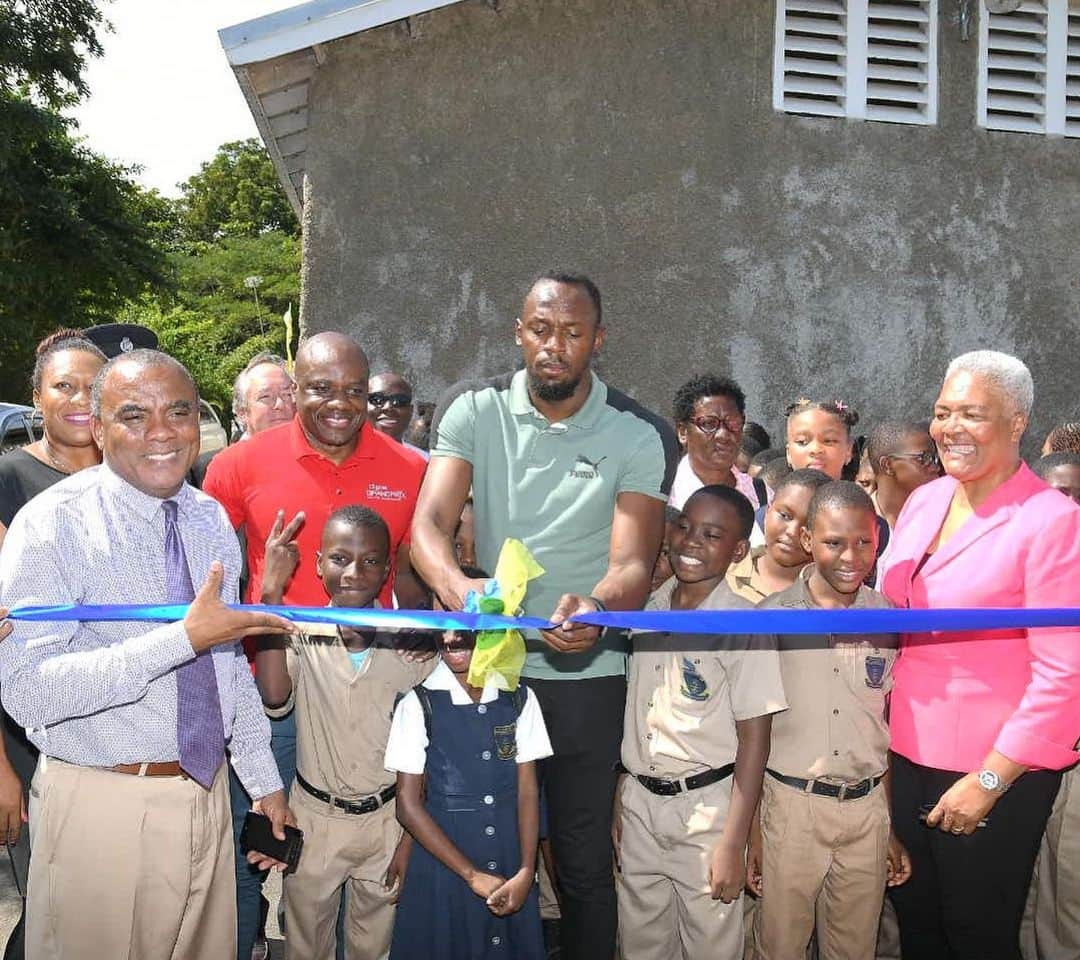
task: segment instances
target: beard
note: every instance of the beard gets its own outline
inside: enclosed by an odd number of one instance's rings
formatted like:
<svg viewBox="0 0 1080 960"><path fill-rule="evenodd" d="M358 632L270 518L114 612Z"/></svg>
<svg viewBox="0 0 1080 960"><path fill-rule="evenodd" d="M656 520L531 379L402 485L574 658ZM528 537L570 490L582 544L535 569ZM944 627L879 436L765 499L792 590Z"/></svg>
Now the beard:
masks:
<svg viewBox="0 0 1080 960"><path fill-rule="evenodd" d="M530 371L528 374L529 388L530 393L538 399L545 402L559 402L569 399L578 387L581 381L581 376L571 381L559 382L551 382L542 380Z"/></svg>

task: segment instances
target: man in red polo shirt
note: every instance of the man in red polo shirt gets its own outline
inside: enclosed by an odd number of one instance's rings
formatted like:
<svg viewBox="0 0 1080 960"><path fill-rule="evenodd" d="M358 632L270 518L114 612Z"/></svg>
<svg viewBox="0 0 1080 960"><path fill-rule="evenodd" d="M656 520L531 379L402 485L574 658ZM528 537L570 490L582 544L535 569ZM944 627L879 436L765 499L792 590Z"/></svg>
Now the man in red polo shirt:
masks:
<svg viewBox="0 0 1080 960"><path fill-rule="evenodd" d="M207 471L202 489L221 503L235 528L245 528L249 574L248 602L261 602L266 538L280 510L288 521L304 514L296 539L301 561L283 596L285 604L325 606L328 598L317 574L315 556L326 520L335 509L348 504L363 504L376 510L388 524L396 557L396 581L393 570L379 597L383 606L390 607L394 591L402 607L416 606L424 597L412 575L408 555L409 529L425 465L418 457L367 423L368 362L356 341L340 333L323 333L306 340L297 354L295 370L297 415L291 422L267 429L215 455ZM237 870L238 958L266 956L253 949L258 925L261 873L249 869L239 854ZM295 720L292 714L271 721L271 746L284 783L290 786L295 772ZM237 836L249 805L238 786L233 795L234 832Z"/></svg>
<svg viewBox="0 0 1080 960"><path fill-rule="evenodd" d="M223 450L212 461L202 488L222 504L235 528L245 527L250 575L248 602L260 602L266 540L280 510L288 521L303 512L304 519L296 538L301 561L283 596L286 604L324 606L328 598L317 574L315 556L325 522L333 511L348 504L363 504L378 512L388 525L397 562L380 595L382 605L390 608L395 588L401 607L413 606L423 598L411 573L408 557L409 530L425 466L417 457L367 423L368 362L360 346L348 335L330 332L311 337L300 347L295 364L297 416L290 423L264 431L245 442Z"/></svg>

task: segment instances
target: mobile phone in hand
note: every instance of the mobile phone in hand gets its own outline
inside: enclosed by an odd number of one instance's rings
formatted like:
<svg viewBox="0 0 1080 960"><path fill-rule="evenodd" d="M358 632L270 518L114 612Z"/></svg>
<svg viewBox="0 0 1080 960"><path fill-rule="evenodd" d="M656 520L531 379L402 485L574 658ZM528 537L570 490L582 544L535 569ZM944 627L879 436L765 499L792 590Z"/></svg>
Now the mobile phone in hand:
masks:
<svg viewBox="0 0 1080 960"><path fill-rule="evenodd" d="M253 851L278 860L287 865L286 874L295 872L303 846L303 832L287 823L284 827L285 840L280 840L274 836L270 819L266 816L252 810L247 812L240 837L241 848L245 853Z"/></svg>

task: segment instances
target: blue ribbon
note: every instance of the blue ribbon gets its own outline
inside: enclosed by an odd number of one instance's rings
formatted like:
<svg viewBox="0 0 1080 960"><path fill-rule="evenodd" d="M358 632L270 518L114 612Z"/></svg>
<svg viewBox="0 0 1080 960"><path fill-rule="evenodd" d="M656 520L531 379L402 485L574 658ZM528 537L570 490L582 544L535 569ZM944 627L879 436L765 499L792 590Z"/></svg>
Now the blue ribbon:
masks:
<svg viewBox="0 0 1080 960"><path fill-rule="evenodd" d="M887 609L746 609L674 611L609 611L579 615L574 621L599 626L653 632L690 634L848 634L1010 630L1041 627L1080 627L1080 607L1072 608ZM466 630L547 629L556 625L541 618L443 611L253 605L234 605L233 609L276 614L290 620L372 628L422 630ZM183 619L189 609L184 605L63 605L18 607L9 612L10 619L21 621L141 621L170 622Z"/></svg>
<svg viewBox="0 0 1080 960"><path fill-rule="evenodd" d="M539 618L422 610L399 610L363 608L286 606L230 604L231 609L275 614L291 621L389 629L478 631L523 628L545 629L552 625L547 621ZM184 618L188 610L188 605L67 605L18 607L9 612L9 619L21 621L135 621L174 622Z"/></svg>
<svg viewBox="0 0 1080 960"><path fill-rule="evenodd" d="M693 634L856 634L1004 630L1040 627L1080 627L1080 608L881 609L752 609L664 611L610 611L576 618L598 626L626 628L642 631Z"/></svg>

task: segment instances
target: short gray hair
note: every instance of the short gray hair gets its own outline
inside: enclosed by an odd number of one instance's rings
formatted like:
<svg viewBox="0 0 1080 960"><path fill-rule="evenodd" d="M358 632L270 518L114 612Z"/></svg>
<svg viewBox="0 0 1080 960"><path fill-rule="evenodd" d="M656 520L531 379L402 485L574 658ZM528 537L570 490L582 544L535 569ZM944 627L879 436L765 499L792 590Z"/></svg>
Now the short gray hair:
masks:
<svg viewBox="0 0 1080 960"><path fill-rule="evenodd" d="M1018 411L1026 416L1030 415L1034 400L1034 385L1030 370L1022 360L1006 353L989 350L979 350L962 354L951 361L944 376L946 380L958 372L965 372L983 377L999 389Z"/></svg>
<svg viewBox="0 0 1080 960"><path fill-rule="evenodd" d="M252 357L237 376L234 385L232 401L232 415L237 416L247 408L245 394L247 386L247 375L256 367L268 364L277 366L293 379L286 360L280 356L271 352L263 351Z"/></svg>
<svg viewBox="0 0 1080 960"><path fill-rule="evenodd" d="M91 386L91 415L96 418L101 419L101 401L106 379L114 367L127 363L133 364L140 370L152 367L170 367L179 371L190 384L198 404L199 398L198 386L189 370L179 361L170 355L158 350L144 348L122 353L108 360L97 373Z"/></svg>

